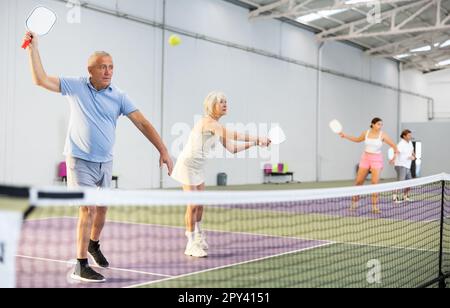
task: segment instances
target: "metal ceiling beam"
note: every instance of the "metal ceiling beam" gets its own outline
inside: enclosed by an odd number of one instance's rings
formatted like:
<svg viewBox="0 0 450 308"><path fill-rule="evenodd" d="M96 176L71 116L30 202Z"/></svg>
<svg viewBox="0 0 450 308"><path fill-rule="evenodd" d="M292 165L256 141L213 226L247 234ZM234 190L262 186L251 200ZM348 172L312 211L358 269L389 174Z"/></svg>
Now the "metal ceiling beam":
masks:
<svg viewBox="0 0 450 308"><path fill-rule="evenodd" d="M368 32L372 25L365 19L362 19L345 25L330 29L318 34L317 36L320 41L343 40L349 40L361 38L365 38L396 35L446 30L450 29L450 25L445 24L449 19L448 17L441 21L441 18L435 18L438 22L433 25L408 28L404 28L415 20L422 13L433 8L436 14L440 14L441 10L439 8L442 0L422 0L415 3L402 6L388 11L381 14L381 20L390 20L390 26L388 30L373 32ZM415 13L399 24L397 24L397 14L405 10L420 7ZM339 34L343 31L348 32L344 34Z"/></svg>
<svg viewBox="0 0 450 308"><path fill-rule="evenodd" d="M413 55L417 53L422 54L430 54L437 50L442 50L441 45L445 42L450 39L449 35L442 33L433 33L426 36L422 35L422 36L405 40L399 43L392 44L392 49L384 48L382 52L373 52L369 54L379 57L392 57L403 54L411 54ZM418 52L410 51L427 45L431 47L430 51Z"/></svg>
<svg viewBox="0 0 450 308"><path fill-rule="evenodd" d="M331 29L323 30L316 36L322 41L342 40L355 42L369 48L365 53L378 57L392 58L397 55L410 52L410 50L426 45L430 45L432 50L415 54L409 58L400 60L404 63L415 59L411 65L421 70L427 71L431 69L435 70L440 68L435 66L435 57L442 55L442 49L433 45L437 43L441 44L450 38L446 31L450 29L450 24L446 25L450 20L449 11L442 7L444 0L402 0L372 1L349 4L345 4L345 0L335 0L334 4L312 9L313 0L296 1L288 0L278 0L265 5L258 4L258 8L250 12L249 19L288 18L294 20L298 17L325 10L350 9L354 12L362 15L360 19L350 23L346 23L338 18L331 16L324 16L323 19L331 21L337 25ZM381 5L390 4L392 8L380 14L381 23L377 23L378 27L384 26L386 30L373 32L372 24L367 21L367 14L363 8L374 4ZM365 38L371 38L382 42L383 46L376 46L375 42L369 44L358 40ZM423 14L433 10L434 17L431 22L422 18ZM402 35L401 41L396 42L388 41L387 36ZM432 57L429 62L424 61L425 57Z"/></svg>
<svg viewBox="0 0 450 308"><path fill-rule="evenodd" d="M252 18L260 15L266 12L271 11L279 7L288 3L293 0L279 0L267 5L261 6L255 10L251 12L250 13L250 17L248 18L252 19Z"/></svg>
<svg viewBox="0 0 450 308"><path fill-rule="evenodd" d="M346 4L346 0L335 0L333 5L326 6L318 8L310 9L312 8L306 8L306 5L313 2L313 0L308 0L301 2L296 6L291 6L286 10L274 10L284 4L282 0L278 0L274 2L261 7L257 10L250 13L249 18L252 19L265 19L285 17L291 18L295 18L306 15L322 11L335 10L346 9L348 10L360 7L368 7L377 5L392 4L397 3L412 2L417 0L375 0L350 4Z"/></svg>
<svg viewBox="0 0 450 308"><path fill-rule="evenodd" d="M390 44L390 42L384 38L382 37L377 37L373 38L383 43L384 44ZM358 8L354 8L353 11L359 13L363 16L367 16L367 12L364 11ZM372 47L368 48L369 49L374 48Z"/></svg>
<svg viewBox="0 0 450 308"><path fill-rule="evenodd" d="M449 54L450 48L447 48L442 50L436 51L434 53L426 55L419 55L412 57L406 62L402 65L405 69L421 67L420 68L423 72L430 71L434 71L443 69L448 68L448 65L444 66L438 66L439 62L450 58Z"/></svg>
<svg viewBox="0 0 450 308"><path fill-rule="evenodd" d="M436 33L425 33L417 36L409 37L403 40L398 41L384 45L372 48L366 51L366 54L371 55L372 55L376 54L381 55L386 51L399 50L399 47L403 47L407 46L409 47L413 45L417 42L420 41L424 41L432 37L436 36Z"/></svg>
<svg viewBox="0 0 450 308"><path fill-rule="evenodd" d="M416 8L420 6L427 6L431 4L437 0L421 0L416 2L394 8L385 12L381 13L380 18L381 21L389 21L390 30L373 33L361 33L355 34L355 31L357 31L358 27L364 27L368 25L374 26L378 24L370 24L366 18L361 19L353 22L347 23L346 25L334 28L329 29L317 35L320 40L338 40L345 39L342 37L349 37L353 38L362 37L368 37L364 35L377 36L382 35L388 32L392 34L399 34L400 29L395 28L395 20L398 12L402 12L409 9ZM344 35L335 35L343 31L348 31L348 33Z"/></svg>
<svg viewBox="0 0 450 308"><path fill-rule="evenodd" d="M418 54L410 57L409 61L407 62L422 62L426 59L429 59L436 62L436 63L443 60L448 59L450 58L450 53L449 55L450 47L448 47L440 50L434 50L436 51L430 53Z"/></svg>
<svg viewBox="0 0 450 308"><path fill-rule="evenodd" d="M440 45L450 39L449 34L445 31L439 31L435 32L425 32L425 33L413 36L413 34L405 34L410 37L401 41L375 47L370 49L365 53L379 57L385 57L387 58L394 57L401 54L411 54L411 57L400 59L403 63L403 65L412 59L420 57L423 64L419 66L414 63L408 67L411 67L420 70L424 72L429 71L435 71L444 68L442 67L437 67L433 64L431 68L429 63L423 63L423 57L425 56L433 58L437 55L439 56L442 51L448 50L448 48L444 49L440 48L439 46L435 47L435 43ZM437 7L436 24L445 23L450 17L446 17L443 21L441 17L443 13L445 17L450 15L448 10L441 6L441 0L438 0ZM417 53L411 53L410 51L422 46L425 45L431 45L431 50L429 51ZM418 16L419 21L432 25L430 22ZM410 13L407 9L404 13Z"/></svg>

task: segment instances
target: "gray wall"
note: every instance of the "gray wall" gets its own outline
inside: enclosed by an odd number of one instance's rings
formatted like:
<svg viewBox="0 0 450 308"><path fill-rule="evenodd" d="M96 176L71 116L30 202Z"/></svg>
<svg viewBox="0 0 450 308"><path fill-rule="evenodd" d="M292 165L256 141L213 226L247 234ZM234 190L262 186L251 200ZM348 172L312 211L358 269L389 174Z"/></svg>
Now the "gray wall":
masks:
<svg viewBox="0 0 450 308"><path fill-rule="evenodd" d="M319 130L319 151L320 167L319 180L331 180L352 179L355 175L355 168L359 161L364 148L364 143L356 144L342 139L331 133L328 124L332 119L338 119L343 125L345 133L358 137L362 132L368 130L372 119L376 117L383 118L385 126L382 130L390 136L397 134L398 100L398 92L386 89L368 84L329 74L321 74ZM325 45L323 52L323 66L351 75L393 85L396 84L397 69L395 64L370 58L354 48L340 44L333 43ZM384 146L386 168L382 172L382 178L391 178L394 174L394 170L387 165L387 146Z"/></svg>
<svg viewBox="0 0 450 308"><path fill-rule="evenodd" d="M0 91L1 99L0 114L3 118L0 127L0 141L4 140L1 150L2 151L0 182L47 185L55 182L57 164L64 159L62 152L67 129L69 108L66 99L60 95L51 93L32 85L28 62L27 53L20 48L22 38L25 30L24 21L31 10L38 5L45 5L55 10L59 17L58 23L51 33L40 40L40 49L43 63L48 74L56 76L87 76L87 58L95 50L106 50L115 56L115 83L132 97L138 108L159 128L161 49L154 47L160 45L162 32L157 29L87 10L81 10L81 23L71 24L65 19L70 9L55 1L27 1L1 0L0 5L0 14L9 14L7 19L0 18L0 23L7 23L6 27L0 27L0 35L7 44L1 44L0 50L5 50L7 58L1 57L0 61L5 61L6 65L1 66L0 74L7 81L0 84L6 87L6 91ZM119 121L115 151L115 173L119 175L122 183L129 187L149 187L158 182L159 172L156 153L128 120L123 119ZM135 12L146 18L156 19L160 1L132 1L141 9ZM108 2L115 3L115 1L102 1L102 5Z"/></svg>
<svg viewBox="0 0 450 308"><path fill-rule="evenodd" d="M450 173L450 139L446 137L447 134L450 130L450 122L430 122L428 123L403 123L403 129L410 129L413 133L415 139L423 143L423 153L421 175L423 176L427 176L445 172Z"/></svg>
<svg viewBox="0 0 450 308"><path fill-rule="evenodd" d="M86 61L90 53L96 50L106 50L114 55L116 68L114 83L127 92L159 131L164 120L163 136L170 149L181 136L172 129L181 122L192 127L195 115L201 115L203 98L212 90L221 90L229 96L230 111L223 123L280 123L288 136L288 141L280 147L280 160L287 163L300 181L347 179L354 178L354 167L362 151L362 146L342 141L330 132L328 124L331 119L338 118L343 122L348 133L358 134L367 127L372 117L379 116L385 119L386 132L396 135L397 119L397 96L396 92L351 79L318 72L313 69L230 47L184 36L182 44L175 49L166 45L162 70L162 29L83 9L81 24L69 24L65 18L69 10L64 4L49 0L1 0L0 5L0 36L7 43L0 46L0 182L48 185L54 183L57 163L63 160L62 152L68 119L68 107L65 99L58 95L49 93L32 85L26 53L19 48L24 31L23 22L30 10L38 4L46 5L56 10L60 18L57 25L51 34L41 39L41 53L47 72L51 75L77 76L86 74ZM249 22L247 10L220 0L167 0L167 25L221 40L262 50L313 65L317 64L319 46L313 34L275 20ZM120 175L122 188L142 188L159 187L158 155L152 147L127 119L121 119L118 126L114 173ZM322 52L322 66L361 78L397 86L398 74L396 64L391 61L367 57L362 51L339 43L327 43ZM207 175L207 185L214 184L217 172L229 172L230 184L257 183L262 182L261 159L238 159L217 160L211 163ZM162 22L162 0L118 0L120 11L158 22ZM99 6L115 9L116 0L89 0ZM175 186L179 184L164 176L164 186ZM387 168L382 176L389 177L392 171ZM163 117L160 109L163 100L165 111ZM164 88L161 92L162 73L164 77ZM316 173L317 158L321 164ZM318 80L321 84L318 98ZM317 102L321 106L316 113Z"/></svg>

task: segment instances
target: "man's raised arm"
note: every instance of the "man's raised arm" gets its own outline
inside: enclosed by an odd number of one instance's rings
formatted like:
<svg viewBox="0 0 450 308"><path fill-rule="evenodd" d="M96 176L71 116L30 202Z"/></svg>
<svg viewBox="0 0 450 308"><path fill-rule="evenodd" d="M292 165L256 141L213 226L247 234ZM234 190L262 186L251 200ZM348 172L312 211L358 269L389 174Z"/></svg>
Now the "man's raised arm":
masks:
<svg viewBox="0 0 450 308"><path fill-rule="evenodd" d="M24 40L32 40L28 48L30 62L30 66L32 74L33 82L37 85L46 89L50 91L59 93L61 92L60 79L56 77L52 77L47 75L43 67L40 56L38 46L38 36L31 32L27 32L25 35Z"/></svg>

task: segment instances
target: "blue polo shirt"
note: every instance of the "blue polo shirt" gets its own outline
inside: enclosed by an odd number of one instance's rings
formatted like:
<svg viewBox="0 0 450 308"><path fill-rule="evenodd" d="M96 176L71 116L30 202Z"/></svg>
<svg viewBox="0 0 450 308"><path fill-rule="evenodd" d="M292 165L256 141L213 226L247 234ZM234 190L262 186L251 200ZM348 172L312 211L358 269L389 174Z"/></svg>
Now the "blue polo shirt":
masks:
<svg viewBox="0 0 450 308"><path fill-rule="evenodd" d="M70 156L97 163L103 163L113 161L113 148L115 141L115 131L117 123L117 119L122 115L126 116L133 112L137 111L137 109L125 93L120 90L113 85L104 90L98 91L91 84L89 78L84 77L78 78L60 78L62 95L67 97L69 100L71 112L68 132L65 145L64 156Z"/></svg>

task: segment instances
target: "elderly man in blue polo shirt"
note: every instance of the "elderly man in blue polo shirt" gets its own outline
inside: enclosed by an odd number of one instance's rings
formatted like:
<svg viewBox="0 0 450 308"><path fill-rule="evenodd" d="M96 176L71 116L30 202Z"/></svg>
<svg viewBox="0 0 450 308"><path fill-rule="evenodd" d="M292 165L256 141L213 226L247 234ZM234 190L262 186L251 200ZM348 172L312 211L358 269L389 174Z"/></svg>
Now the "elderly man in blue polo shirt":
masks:
<svg viewBox="0 0 450 308"><path fill-rule="evenodd" d="M68 98L71 111L69 128L64 151L67 160L68 182L69 187L92 187L109 188L112 180L112 174L113 148L115 140L115 132L117 120L121 115L127 116L145 136L157 149L160 153L160 165L166 164L170 175L173 168L173 163L163 142L153 126L135 106L126 94L111 84L114 68L112 56L105 52L96 52L89 58L88 69L90 77L75 78L55 77L48 76L43 67L39 53L37 36L28 31L25 35L25 40L33 40L28 48L33 80L35 84L48 90L59 93ZM78 280L88 282L104 282L105 278L91 268L88 264L88 252L98 265L105 268L109 267L109 263L101 251L99 241L101 232L105 223L107 208L101 207L80 207L77 231L77 263L72 278Z"/></svg>

